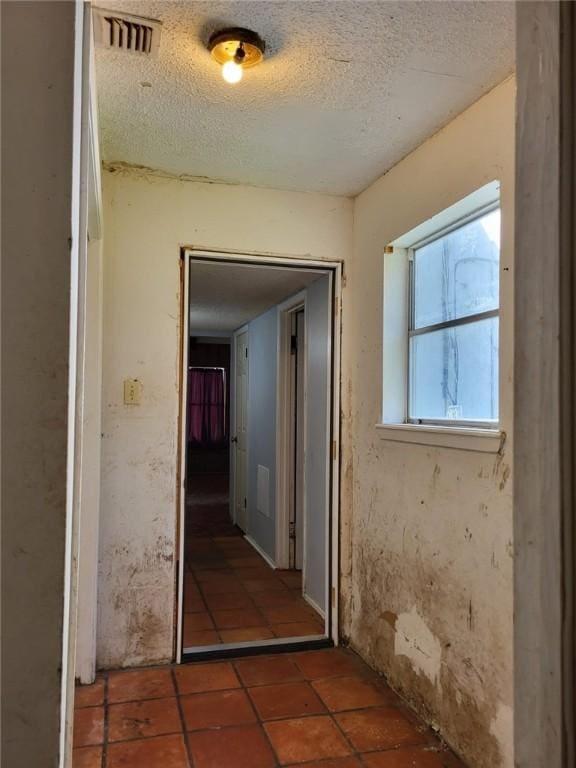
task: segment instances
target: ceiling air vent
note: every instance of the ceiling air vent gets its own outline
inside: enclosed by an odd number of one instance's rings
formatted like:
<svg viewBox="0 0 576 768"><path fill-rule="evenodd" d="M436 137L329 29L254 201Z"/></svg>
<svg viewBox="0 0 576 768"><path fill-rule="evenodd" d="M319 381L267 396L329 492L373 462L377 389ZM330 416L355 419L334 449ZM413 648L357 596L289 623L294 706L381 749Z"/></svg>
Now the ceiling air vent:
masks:
<svg viewBox="0 0 576 768"><path fill-rule="evenodd" d="M150 56L157 55L160 40L161 22L159 21L98 8L94 8L93 13L95 42L98 47Z"/></svg>

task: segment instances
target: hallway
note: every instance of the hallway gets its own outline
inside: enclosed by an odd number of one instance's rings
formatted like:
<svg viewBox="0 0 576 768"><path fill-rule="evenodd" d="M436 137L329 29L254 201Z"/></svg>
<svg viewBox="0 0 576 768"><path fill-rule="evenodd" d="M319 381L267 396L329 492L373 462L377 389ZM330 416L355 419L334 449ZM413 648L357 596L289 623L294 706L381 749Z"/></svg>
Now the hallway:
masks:
<svg viewBox="0 0 576 768"><path fill-rule="evenodd" d="M228 506L228 474L205 473L193 475L187 499L186 543L186 572L185 576L183 646L189 647L324 634L324 626L321 618L302 596L302 571L273 569L244 538L240 529L231 523Z"/></svg>
<svg viewBox="0 0 576 768"><path fill-rule="evenodd" d="M76 688L73 768L268 768L302 765L312 768L460 768L464 767L406 707L393 691L350 650L334 649L291 654L262 656L217 662L101 673L93 685Z"/></svg>

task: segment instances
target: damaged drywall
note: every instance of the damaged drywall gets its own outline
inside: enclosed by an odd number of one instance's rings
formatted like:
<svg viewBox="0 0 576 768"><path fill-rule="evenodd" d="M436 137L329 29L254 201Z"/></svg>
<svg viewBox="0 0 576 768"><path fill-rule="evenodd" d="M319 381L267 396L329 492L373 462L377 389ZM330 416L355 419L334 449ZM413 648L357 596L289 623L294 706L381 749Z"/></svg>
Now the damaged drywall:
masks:
<svg viewBox="0 0 576 768"><path fill-rule="evenodd" d="M497 706L496 713L491 723L490 732L496 739L501 748L501 764L503 768L514 768L514 750L510 735L513 731L514 723L514 712L511 706L500 703Z"/></svg>
<svg viewBox="0 0 576 768"><path fill-rule="evenodd" d="M476 768L503 768L512 765L512 479L513 274L514 128L515 82L510 79L487 95L356 198L354 214L354 253L347 276L347 292L351 307L347 335L353 342L350 407L344 418L353 425L344 466L350 479L353 508L349 517L343 504L342 562L344 566L343 629L348 641L437 729L463 758ZM495 454L386 440L376 426L381 419L382 365L382 311L383 255L385 245L495 178L501 182L502 232L500 341L501 349L500 421L505 436Z"/></svg>
<svg viewBox="0 0 576 768"><path fill-rule="evenodd" d="M439 682L442 658L442 646L438 638L434 636L425 622L419 615L415 605L410 612L402 614L396 618L394 625L395 633L394 651L397 656L403 656L410 660L415 671L419 674L423 674L435 685Z"/></svg>

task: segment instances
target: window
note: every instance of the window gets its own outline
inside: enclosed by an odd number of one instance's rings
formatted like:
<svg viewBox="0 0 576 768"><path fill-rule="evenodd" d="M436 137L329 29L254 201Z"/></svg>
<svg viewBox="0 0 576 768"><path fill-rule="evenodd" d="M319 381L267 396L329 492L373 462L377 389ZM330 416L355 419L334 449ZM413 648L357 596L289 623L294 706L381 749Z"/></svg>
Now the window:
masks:
<svg viewBox="0 0 576 768"><path fill-rule="evenodd" d="M499 271L500 249L500 208L493 204L408 248L408 287L409 291L408 330L407 422L419 424L453 424L494 427L498 424L499 366Z"/></svg>

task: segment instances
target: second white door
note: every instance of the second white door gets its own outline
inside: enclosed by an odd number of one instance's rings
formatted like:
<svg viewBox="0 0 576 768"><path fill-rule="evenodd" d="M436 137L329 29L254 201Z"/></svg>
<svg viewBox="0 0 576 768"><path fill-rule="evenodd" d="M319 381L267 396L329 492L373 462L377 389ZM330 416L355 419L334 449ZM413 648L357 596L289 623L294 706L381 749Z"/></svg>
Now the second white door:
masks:
<svg viewBox="0 0 576 768"><path fill-rule="evenodd" d="M235 513L235 522L245 533L247 529L247 421L248 399L248 332L243 332L235 336L235 421L232 440L233 442L235 475L234 479Z"/></svg>

